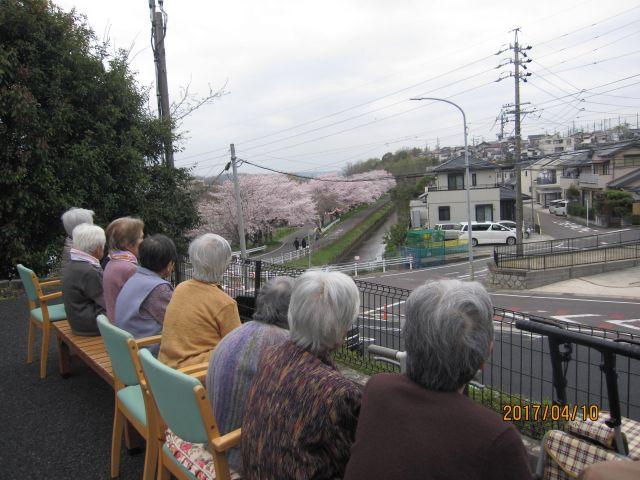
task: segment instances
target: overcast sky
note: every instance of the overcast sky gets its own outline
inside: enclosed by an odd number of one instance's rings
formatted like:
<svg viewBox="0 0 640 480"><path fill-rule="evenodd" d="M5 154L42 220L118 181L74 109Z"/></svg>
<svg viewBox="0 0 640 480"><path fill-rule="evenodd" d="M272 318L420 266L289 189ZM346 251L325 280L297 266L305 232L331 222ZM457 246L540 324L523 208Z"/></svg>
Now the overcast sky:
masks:
<svg viewBox="0 0 640 480"><path fill-rule="evenodd" d="M617 125L619 115L635 127L640 105L640 2L628 0L557 1L389 0L254 0L227 2L166 0L163 6L168 17L166 47L169 88L172 101L189 82L192 92L203 94L227 84L228 94L190 115L180 128L186 134L175 164L192 167L197 175L217 175L228 158L229 143L235 143L238 157L285 171L306 172L331 171L350 163L407 147L459 145L463 142L461 116L454 108L443 103L409 101L415 95L444 97L458 103L465 110L469 124L469 142L497 139L501 106L514 102L514 78L494 82L514 69L511 64L495 68L514 54L510 51L493 55L513 43L512 29L520 27L522 45L531 45L529 69L533 74L521 90L521 100L537 112L524 116L523 135L559 131L566 133L575 121L575 127L599 128L604 118ZM86 17L100 39L108 37L113 47L131 49L131 63L142 86L155 86L148 0L53 0L66 11L74 7ZM513 131L512 120L504 126L506 135ZM241 168L248 172L256 169L246 164ZM149 101L155 110L155 95Z"/></svg>

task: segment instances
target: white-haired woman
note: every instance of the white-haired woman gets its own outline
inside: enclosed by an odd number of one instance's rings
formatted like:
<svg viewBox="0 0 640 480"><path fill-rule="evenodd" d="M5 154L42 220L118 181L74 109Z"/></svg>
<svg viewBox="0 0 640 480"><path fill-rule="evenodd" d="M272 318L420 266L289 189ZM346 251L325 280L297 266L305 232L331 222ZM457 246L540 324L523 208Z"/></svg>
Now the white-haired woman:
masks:
<svg viewBox="0 0 640 480"><path fill-rule="evenodd" d="M74 334L85 336L100 336L95 316L105 313L102 282L102 276L103 272L99 260L104 253L105 239L105 232L101 227L89 224L82 224L75 227L72 233L73 241L73 246L70 250L70 260L63 272L63 285L64 303L68 321Z"/></svg>
<svg viewBox="0 0 640 480"><path fill-rule="evenodd" d="M306 479L334 479L343 477L355 433L361 398L360 388L341 374L331 360L331 353L343 343L347 331L356 317L359 306L359 292L353 280L344 274L335 272L329 273L311 271L297 278L291 297L288 314L290 329L290 340L266 353L260 363L246 401L242 427L242 452L243 478L250 480L276 478L281 480Z"/></svg>
<svg viewBox="0 0 640 480"><path fill-rule="evenodd" d="M67 236L64 244L62 256L61 270L63 270L70 261L70 251L73 246L72 234L75 227L84 223L89 224L93 224L94 211L81 208L72 207L63 214L61 218Z"/></svg>
<svg viewBox="0 0 640 480"><path fill-rule="evenodd" d="M162 337L158 359L173 369L209 361L210 355L222 338L241 324L236 301L225 293L220 285L225 271L231 260L232 252L229 244L223 237L213 234L205 234L192 241L189 247L189 255L193 270L192 279L183 282L176 287L165 314Z"/></svg>
<svg viewBox="0 0 640 480"><path fill-rule="evenodd" d="M381 478L391 480L456 479L531 479L528 460L519 434L512 424L502 421L501 417L463 394L464 388L489 357L493 342L493 306L488 293L480 283L448 280L429 283L414 290L406 301L404 333L407 356L407 374L381 374L371 377L365 388L355 442L344 479Z"/></svg>

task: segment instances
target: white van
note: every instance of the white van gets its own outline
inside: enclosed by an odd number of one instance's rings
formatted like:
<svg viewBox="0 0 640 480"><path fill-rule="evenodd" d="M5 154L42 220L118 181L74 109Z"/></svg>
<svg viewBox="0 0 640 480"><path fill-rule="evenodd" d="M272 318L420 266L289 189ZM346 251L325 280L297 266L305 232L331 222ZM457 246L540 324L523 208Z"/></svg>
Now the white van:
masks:
<svg viewBox="0 0 640 480"><path fill-rule="evenodd" d="M514 245L516 242L515 232L504 226L497 223L489 222L472 222L472 226L471 230L472 234L472 246L476 246L480 244L490 244L505 243L509 245ZM462 225L459 234L459 238L462 240L468 238L468 227L466 223Z"/></svg>
<svg viewBox="0 0 640 480"><path fill-rule="evenodd" d="M556 207L558 204L559 203L563 201L562 199L557 199L549 202L549 213L554 215Z"/></svg>
<svg viewBox="0 0 640 480"><path fill-rule="evenodd" d="M556 204L554 210L555 215L563 216L567 216L567 207L570 201L566 200L562 200L557 203Z"/></svg>
<svg viewBox="0 0 640 480"><path fill-rule="evenodd" d="M461 227L461 223L441 223L435 225L435 230L440 230L444 232L444 236L445 240L453 240L458 238L458 234Z"/></svg>

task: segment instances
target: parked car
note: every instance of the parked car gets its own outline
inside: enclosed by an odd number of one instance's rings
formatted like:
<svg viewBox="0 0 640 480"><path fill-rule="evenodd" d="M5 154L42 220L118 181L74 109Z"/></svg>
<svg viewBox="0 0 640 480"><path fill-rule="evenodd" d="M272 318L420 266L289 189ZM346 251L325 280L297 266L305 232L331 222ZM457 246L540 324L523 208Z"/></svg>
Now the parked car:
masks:
<svg viewBox="0 0 640 480"><path fill-rule="evenodd" d="M563 200L556 203L554 210L554 214L556 215L563 216L567 216L567 207L569 203L569 201L567 200Z"/></svg>
<svg viewBox="0 0 640 480"><path fill-rule="evenodd" d="M515 232L516 230L516 222L508 220L501 220L496 223L498 223L506 227ZM524 238L527 239L530 237L531 231L531 227L527 225L524 225L524 229L523 234Z"/></svg>
<svg viewBox="0 0 640 480"><path fill-rule="evenodd" d="M554 214L555 213L555 209L559 202L561 202L564 200L558 199L557 200L553 200L549 202L549 212L550 214Z"/></svg>
<svg viewBox="0 0 640 480"><path fill-rule="evenodd" d="M486 244L505 243L509 245L514 245L516 242L515 232L504 226L498 223L488 222L472 222L471 230L472 234L472 240L471 242L474 247L480 244ZM459 234L459 238L462 240L467 238L468 234L468 226L465 222L461 227Z"/></svg>
<svg viewBox="0 0 640 480"><path fill-rule="evenodd" d="M440 230L444 232L445 236L445 240L453 240L458 239L459 233L461 227L461 223L441 223L435 225L435 230Z"/></svg>

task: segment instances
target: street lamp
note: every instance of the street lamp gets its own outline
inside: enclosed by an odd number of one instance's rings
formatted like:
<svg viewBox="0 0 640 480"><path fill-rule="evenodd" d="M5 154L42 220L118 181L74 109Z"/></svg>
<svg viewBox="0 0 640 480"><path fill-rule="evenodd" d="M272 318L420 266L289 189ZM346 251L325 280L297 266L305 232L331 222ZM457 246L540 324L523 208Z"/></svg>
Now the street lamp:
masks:
<svg viewBox="0 0 640 480"><path fill-rule="evenodd" d="M444 102L453 106L461 112L463 121L464 133L464 149L466 173L466 183L465 192L466 196L467 216L468 238L468 264L470 280L474 281L473 255L472 248L472 228L471 213L470 190L471 181L470 164L468 149L468 143L467 138L468 134L466 116L462 108L454 102L442 98L432 97L419 97L417 98L411 98L411 100L421 101L422 100L428 100Z"/></svg>

